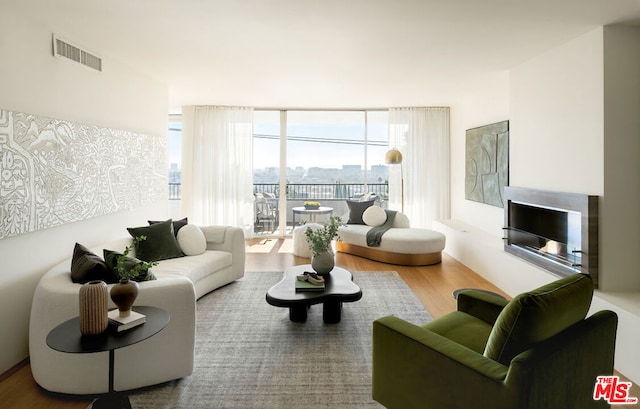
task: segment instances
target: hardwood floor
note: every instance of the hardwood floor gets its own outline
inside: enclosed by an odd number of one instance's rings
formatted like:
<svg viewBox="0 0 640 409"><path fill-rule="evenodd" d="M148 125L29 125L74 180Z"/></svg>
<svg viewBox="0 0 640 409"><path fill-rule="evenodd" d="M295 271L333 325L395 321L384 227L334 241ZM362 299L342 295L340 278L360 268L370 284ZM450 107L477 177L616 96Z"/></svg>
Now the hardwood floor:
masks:
<svg viewBox="0 0 640 409"><path fill-rule="evenodd" d="M397 271L431 315L435 318L455 310L455 301L452 295L453 290L463 288L477 288L495 292L507 296L505 293L480 276L444 253L442 263L433 266L413 267L390 265L340 253L336 257L337 265L353 271ZM0 400L3 408L84 409L90 404L91 400L83 397L79 398L64 396L52 395L41 390L33 379L28 362L24 362L0 377ZM296 257L292 253L292 240L255 239L247 241L246 271L283 271L290 266L309 263L308 259ZM640 397L640 387L634 384L629 396ZM618 374L626 381L622 375Z"/></svg>
<svg viewBox="0 0 640 409"><path fill-rule="evenodd" d="M356 271L396 271L406 282L434 318L455 310L455 300L452 296L452 292L456 289L470 287L484 289L496 292L505 296L506 294L486 280L445 254L442 263L436 265L416 267L391 265L341 253L336 254L336 264L349 270ZM294 256L291 251L291 240L251 240L248 245L246 271L282 271L290 266L309 263L309 259Z"/></svg>

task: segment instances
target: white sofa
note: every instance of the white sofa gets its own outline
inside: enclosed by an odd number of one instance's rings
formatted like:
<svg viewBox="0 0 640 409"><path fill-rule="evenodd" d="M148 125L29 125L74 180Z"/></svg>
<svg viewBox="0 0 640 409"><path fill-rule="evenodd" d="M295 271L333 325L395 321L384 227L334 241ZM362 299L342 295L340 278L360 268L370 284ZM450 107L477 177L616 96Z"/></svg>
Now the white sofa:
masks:
<svg viewBox="0 0 640 409"><path fill-rule="evenodd" d="M243 232L240 228L216 226L201 227L206 239L206 250L202 254L163 260L151 269L157 280L139 282L139 294L134 305L145 305L163 308L170 313L170 323L161 332L142 342L115 351L114 388L117 392L156 384L190 375L193 371L196 315L196 300L211 291L244 276L245 263L245 245ZM69 394L94 394L108 392L108 352L84 354L62 353L49 348L46 343L47 334L58 324L79 315L79 291L81 284L72 283L70 271L71 257L52 268L41 278L35 291L32 304L29 340L31 369L35 380L44 390ZM120 251L132 243L132 238L124 238L90 250L97 254L102 254L102 248ZM116 307L109 301L111 309Z"/></svg>

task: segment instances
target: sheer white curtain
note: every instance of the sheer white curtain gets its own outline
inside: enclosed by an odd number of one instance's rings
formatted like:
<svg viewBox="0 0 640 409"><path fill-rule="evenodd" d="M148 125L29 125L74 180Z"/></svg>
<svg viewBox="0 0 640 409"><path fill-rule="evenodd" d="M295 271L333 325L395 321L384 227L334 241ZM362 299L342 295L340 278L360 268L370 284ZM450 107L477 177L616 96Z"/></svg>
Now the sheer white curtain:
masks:
<svg viewBox="0 0 640 409"><path fill-rule="evenodd" d="M409 218L413 227L431 228L433 219L450 218L450 186L449 167L450 149L449 108L445 107L425 108L393 108L389 110L389 148L397 148L403 154L402 171L404 178L404 212ZM400 165L391 165L390 170L390 208L401 210Z"/></svg>
<svg viewBox="0 0 640 409"><path fill-rule="evenodd" d="M182 212L193 224L206 225L229 225L243 228L248 235L252 233L253 218L253 108L231 107L197 106L199 107L183 107L182 160Z"/></svg>

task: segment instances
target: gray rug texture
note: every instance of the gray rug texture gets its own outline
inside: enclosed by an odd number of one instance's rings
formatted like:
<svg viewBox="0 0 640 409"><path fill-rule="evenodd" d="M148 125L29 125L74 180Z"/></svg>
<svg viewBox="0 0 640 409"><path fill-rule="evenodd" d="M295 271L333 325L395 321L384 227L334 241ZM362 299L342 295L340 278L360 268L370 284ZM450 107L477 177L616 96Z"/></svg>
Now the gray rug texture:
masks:
<svg viewBox="0 0 640 409"><path fill-rule="evenodd" d="M322 318L322 304L311 306L306 323L294 323L289 320L288 309L271 306L265 300L266 291L283 277L281 272L247 272L244 278L202 297L197 304L197 331L194 373L188 377L143 390L133 392L130 396L132 407L137 409L176 408L258 408L262 409L279 408L295 409L328 408L382 408L371 396L372 348L372 321L386 315L395 315L416 324L428 322L431 317L397 273L388 272L354 272L354 281L362 288L363 296L358 302L344 304L341 323L324 325Z"/></svg>

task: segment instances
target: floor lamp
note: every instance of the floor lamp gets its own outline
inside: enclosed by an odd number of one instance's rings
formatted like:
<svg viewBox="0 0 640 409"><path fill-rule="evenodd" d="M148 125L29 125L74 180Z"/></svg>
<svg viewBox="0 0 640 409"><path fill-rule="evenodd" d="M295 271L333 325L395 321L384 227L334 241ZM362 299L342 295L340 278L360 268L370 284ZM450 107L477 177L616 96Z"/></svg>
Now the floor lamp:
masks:
<svg viewBox="0 0 640 409"><path fill-rule="evenodd" d="M402 165L403 157L401 153L397 148L393 148L386 152L385 159L387 164L399 164L401 172L401 197L402 211L404 214L404 181Z"/></svg>

